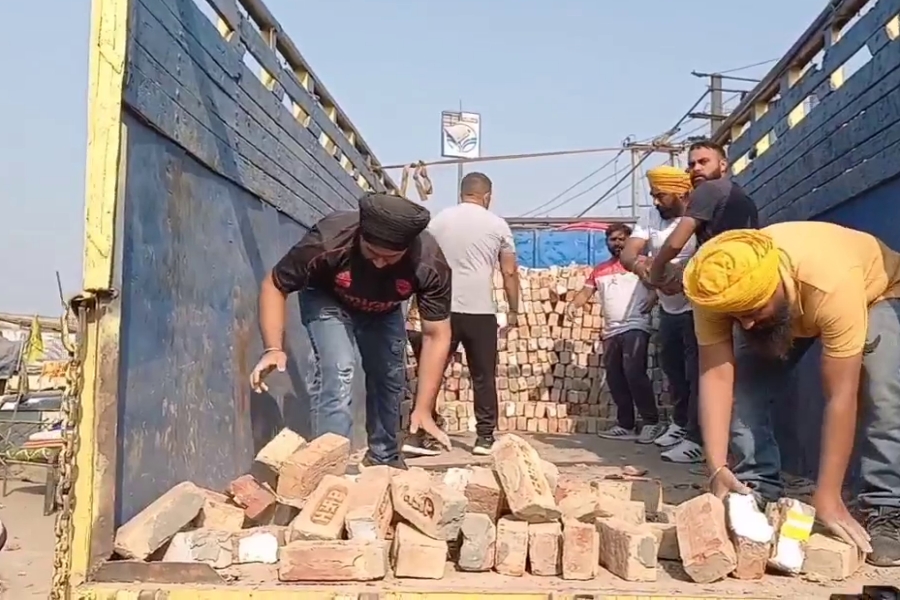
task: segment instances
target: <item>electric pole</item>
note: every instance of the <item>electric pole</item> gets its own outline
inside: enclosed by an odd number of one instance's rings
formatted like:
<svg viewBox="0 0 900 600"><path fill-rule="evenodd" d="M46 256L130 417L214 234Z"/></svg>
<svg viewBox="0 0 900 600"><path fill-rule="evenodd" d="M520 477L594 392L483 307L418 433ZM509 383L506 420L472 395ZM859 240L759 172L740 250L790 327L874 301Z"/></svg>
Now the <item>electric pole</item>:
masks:
<svg viewBox="0 0 900 600"><path fill-rule="evenodd" d="M677 158L687 147L682 143L673 144L668 142L670 135L664 135L647 143L636 143L627 138L623 143L623 149L629 150L631 159L631 202L630 211L632 219L638 217L638 208L642 208L641 199L641 172L640 165L652 154L660 153L668 155L668 164L676 166Z"/></svg>
<svg viewBox="0 0 900 600"><path fill-rule="evenodd" d="M710 125L709 135L711 138L728 116L725 109L724 92L738 94L741 100L747 92L746 90L723 88L724 80L756 83L760 80L741 77L724 75L719 73L704 73L692 71L693 77L708 78L709 82L708 86L710 98L710 109L708 113L702 112L691 112L688 117L709 121Z"/></svg>

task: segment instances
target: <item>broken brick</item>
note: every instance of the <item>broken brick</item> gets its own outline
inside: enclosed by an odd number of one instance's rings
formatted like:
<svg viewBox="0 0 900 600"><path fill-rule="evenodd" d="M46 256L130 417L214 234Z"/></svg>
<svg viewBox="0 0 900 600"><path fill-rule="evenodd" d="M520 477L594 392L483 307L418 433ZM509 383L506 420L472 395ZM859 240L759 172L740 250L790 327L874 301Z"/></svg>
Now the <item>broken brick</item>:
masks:
<svg viewBox="0 0 900 600"><path fill-rule="evenodd" d="M242 529L245 518L244 509L230 502L226 495L211 491L200 489L205 501L196 520L197 527L225 531L237 531Z"/></svg>
<svg viewBox="0 0 900 600"><path fill-rule="evenodd" d="M236 532L233 536L234 555L236 564L247 564L251 563L274 564L278 563L278 556L279 548L285 544L289 535L286 527L270 526L262 526Z"/></svg>
<svg viewBox="0 0 900 600"><path fill-rule="evenodd" d="M507 434L496 442L492 452L494 466L512 514L520 519L532 522L549 522L558 519L560 514L555 502L552 489L545 474L542 462L535 449L521 438L512 434Z"/></svg>
<svg viewBox="0 0 900 600"><path fill-rule="evenodd" d="M738 579L756 580L763 578L771 552L771 547L774 531L765 515L760 511L755 497L749 494L730 493L726 498L726 514L728 521L728 528L734 544L737 563L732 575Z"/></svg>
<svg viewBox="0 0 900 600"><path fill-rule="evenodd" d="M559 507L564 519L573 519L592 524L598 518L618 518L636 524L641 524L645 522L645 507L642 502L623 500L605 494L587 490L571 492L561 501Z"/></svg>
<svg viewBox="0 0 900 600"><path fill-rule="evenodd" d="M496 527L492 518L488 514L473 512L468 512L463 519L460 532L461 541L457 563L460 570L476 572L487 571L493 568L496 554Z"/></svg>
<svg viewBox="0 0 900 600"><path fill-rule="evenodd" d="M370 581L383 579L389 571L389 547L387 541L297 541L287 544L280 550L278 577L281 582L317 582Z"/></svg>
<svg viewBox="0 0 900 600"><path fill-rule="evenodd" d="M528 529L528 555L532 574L539 576L559 576L562 568L563 536L562 528L559 522L532 524Z"/></svg>
<svg viewBox="0 0 900 600"><path fill-rule="evenodd" d="M495 571L503 575L522 577L525 573L528 550L528 537L529 523L523 520L508 516L500 519L497 524L497 532L495 566Z"/></svg>
<svg viewBox="0 0 900 600"><path fill-rule="evenodd" d="M562 578L566 580L588 580L593 578L596 574L600 556L600 538L596 526L572 519L564 521L562 533L562 555L561 568Z"/></svg>
<svg viewBox="0 0 900 600"><path fill-rule="evenodd" d="M278 495L288 500L304 500L314 491L325 476L329 474L340 476L344 474L349 459L350 443L348 439L333 433L326 433L293 453L282 463L278 478L277 491Z"/></svg>
<svg viewBox="0 0 900 600"><path fill-rule="evenodd" d="M346 531L350 539L367 540L386 539L393 516L392 500L390 494L391 476L390 467L384 466L374 466L362 470L356 484L355 490L351 497L345 520Z"/></svg>
<svg viewBox="0 0 900 600"><path fill-rule="evenodd" d="M252 475L246 474L231 482L228 489L229 494L237 505L244 508L244 512L247 518L255 522L261 522L270 518L276 504L275 494L268 488L257 481Z"/></svg>
<svg viewBox="0 0 900 600"><path fill-rule="evenodd" d="M720 580L735 570L737 560L734 547L729 537L725 520L725 508L723 502L714 495L707 493L687 501L679 506L676 517L677 535L682 562L685 571L696 583L710 583Z"/></svg>
<svg viewBox="0 0 900 600"><path fill-rule="evenodd" d="M434 483L427 472L410 470L393 476L391 487L391 496L395 512L426 535L441 540L456 540L466 509L467 501L462 492L453 489L441 483Z"/></svg>
<svg viewBox="0 0 900 600"><path fill-rule="evenodd" d="M766 515L775 532L773 543L774 548L771 557L768 562L769 567L782 572L795 575L801 573L806 553L806 547L810 537L815 519L815 508L795 499L783 498L775 502L767 504Z"/></svg>
<svg viewBox="0 0 900 600"><path fill-rule="evenodd" d="M663 494L662 485L659 480L646 478L632 478L628 479L604 479L591 482L591 487L600 493L617 498L624 501L643 502L647 514L659 512L663 505Z"/></svg>
<svg viewBox="0 0 900 600"><path fill-rule="evenodd" d="M448 546L446 541L434 539L418 531L405 523L398 523L391 548L391 555L394 566L394 574L398 577L429 579L443 579L447 558Z"/></svg>
<svg viewBox="0 0 900 600"><path fill-rule="evenodd" d="M166 562L193 563L203 563L215 568L220 569L230 567L233 561L233 545L232 538L233 532L221 531L209 529L197 529L189 531L176 533L168 545L162 560Z"/></svg>
<svg viewBox="0 0 900 600"><path fill-rule="evenodd" d="M596 528L600 538L600 564L612 573L627 581L652 582L657 580L657 537L648 525L637 525L613 518L606 519L602 518L596 521Z"/></svg>
<svg viewBox="0 0 900 600"><path fill-rule="evenodd" d="M114 541L114 551L124 558L145 560L197 517L205 502L204 496L199 487L190 482L182 482L173 487L119 528L116 533Z"/></svg>
<svg viewBox="0 0 900 600"><path fill-rule="evenodd" d="M321 481L318 487L308 498L303 508L295 519L290 523L291 541L304 540L336 540L341 538L344 528L344 520L350 504L350 497L354 484L345 478L327 474Z"/></svg>
<svg viewBox="0 0 900 600"><path fill-rule="evenodd" d="M495 522L499 519L506 505L506 501L497 476L492 469L481 467L474 467L463 492L468 500L467 511L471 513L482 513L487 515Z"/></svg>

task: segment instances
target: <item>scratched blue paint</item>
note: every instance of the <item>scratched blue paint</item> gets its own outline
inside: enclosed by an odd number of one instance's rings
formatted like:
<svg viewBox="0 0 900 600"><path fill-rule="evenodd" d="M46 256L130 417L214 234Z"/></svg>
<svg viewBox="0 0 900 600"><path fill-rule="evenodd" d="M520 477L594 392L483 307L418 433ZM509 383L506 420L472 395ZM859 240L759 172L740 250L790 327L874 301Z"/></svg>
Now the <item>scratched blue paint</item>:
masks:
<svg viewBox="0 0 900 600"><path fill-rule="evenodd" d="M284 425L308 436L309 393L315 382L314 358L294 297L289 300L287 343L290 359L286 374L272 374L269 394L251 394L248 374L262 351L257 311L259 285L267 270L323 215L340 208L353 208L361 190L336 159L322 148L313 132L302 126L242 62L243 46L235 40L225 41L192 0L137 0L132 11L124 96L125 156L120 243L122 313L120 339L116 521L120 525L178 482L188 479L211 489L221 489L249 467L254 453ZM354 381L354 441L358 446L364 437L363 380ZM361 165L364 177L375 180L372 171Z"/></svg>
<svg viewBox="0 0 900 600"><path fill-rule="evenodd" d="M900 11L900 0L881 0L826 53L823 70L812 69L730 148L732 160L741 156L773 125L779 133L776 143L735 178L750 192L767 224L788 220L826 220L873 233L895 248L900 249L900 206L895 202L900 186L900 41L889 39L882 26ZM785 471L813 478L817 473L824 402L819 371L820 348L816 344L801 363L790 390L776 406L776 431ZM835 91L821 88L831 71L864 45L872 52L872 58ZM800 98L814 88L820 91L819 104L794 129L783 128L788 113ZM858 460L851 465L851 477L858 473Z"/></svg>

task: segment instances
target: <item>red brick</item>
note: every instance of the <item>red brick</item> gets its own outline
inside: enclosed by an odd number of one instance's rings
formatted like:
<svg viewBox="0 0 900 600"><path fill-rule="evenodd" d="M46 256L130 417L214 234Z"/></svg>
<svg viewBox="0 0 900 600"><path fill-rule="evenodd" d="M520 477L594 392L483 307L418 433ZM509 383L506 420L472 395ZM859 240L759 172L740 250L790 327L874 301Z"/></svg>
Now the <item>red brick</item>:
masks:
<svg viewBox="0 0 900 600"><path fill-rule="evenodd" d="M607 519L597 519L596 526L600 539L600 564L612 573L627 581L653 582L657 580L657 557L658 551L656 535L648 525L637 525L613 518Z"/></svg>
<svg viewBox="0 0 900 600"><path fill-rule="evenodd" d="M656 535L658 549L657 558L664 560L681 560L678 544L677 532L675 523L647 523L647 527Z"/></svg>
<svg viewBox="0 0 900 600"><path fill-rule="evenodd" d="M801 571L808 575L813 575L818 578L837 581L846 579L855 574L864 563L865 557L855 546L851 546L837 539L821 534L812 534L806 547L806 557Z"/></svg>
<svg viewBox="0 0 900 600"><path fill-rule="evenodd" d="M506 505L506 501L496 474L492 469L481 467L474 467L463 492L468 500L467 512L487 514L495 522L499 519Z"/></svg>
<svg viewBox="0 0 900 600"><path fill-rule="evenodd" d="M455 540L458 536L467 504L465 496L459 491L440 483L435 483L426 471L411 470L394 475L391 484L391 494L394 511L422 532L437 540Z"/></svg>
<svg viewBox="0 0 900 600"><path fill-rule="evenodd" d="M291 535L291 541L302 540L337 540L341 538L344 530L344 522L350 503L351 493L355 484L344 478L329 474L324 477L314 492L309 496L304 507L290 525Z"/></svg>
<svg viewBox="0 0 900 600"><path fill-rule="evenodd" d="M384 579L389 569L389 547L387 541L349 541L295 541L284 546L279 553L279 581L292 582L311 582L370 581Z"/></svg>
<svg viewBox="0 0 900 600"><path fill-rule="evenodd" d="M284 461L295 452L307 444L304 438L288 428L284 428L258 452L251 467L251 472L260 482L264 483L273 489L277 489L278 474Z"/></svg>
<svg viewBox="0 0 900 600"><path fill-rule="evenodd" d="M282 464L278 479L277 492L279 496L292 501L304 500L315 490L326 475L342 476L346 470L350 451L350 441L346 438L332 433L328 433L319 437L290 455Z"/></svg>
<svg viewBox="0 0 900 600"><path fill-rule="evenodd" d="M441 579L444 575L448 550L447 541L432 539L405 523L399 523L396 528L391 550L391 557L394 564L394 575L402 578L435 579Z"/></svg>
<svg viewBox="0 0 900 600"><path fill-rule="evenodd" d="M529 526L527 522L513 517L503 517L498 521L497 528L496 555L495 560L495 569L499 574L519 577L525 574L528 550L528 534Z"/></svg>
<svg viewBox="0 0 900 600"><path fill-rule="evenodd" d="M243 507L246 517L252 521L260 522L270 518L276 504L275 494L268 488L261 484L251 475L247 474L235 479L229 486L228 492L237 506Z"/></svg>
<svg viewBox="0 0 900 600"><path fill-rule="evenodd" d="M230 502L226 495L208 490L201 489L204 499L204 504L199 513L196 523L197 527L225 531L237 531L242 529L245 519L244 509Z"/></svg>
<svg viewBox="0 0 900 600"><path fill-rule="evenodd" d="M553 496L553 492L545 473L543 464L535 449L521 438L512 434L507 434L497 441L492 452L493 463L512 514L520 519L532 522L547 522L557 520L560 515Z"/></svg>
<svg viewBox="0 0 900 600"><path fill-rule="evenodd" d="M728 535L725 519L725 507L721 500L708 493L692 499L680 505L676 514L677 537L684 570L696 583L710 583L720 580L734 571L737 561L734 547Z"/></svg>
<svg viewBox="0 0 900 600"><path fill-rule="evenodd" d="M562 543L563 537L562 528L559 522L546 523L529 525L528 536L529 542L528 546L529 560L532 574L540 576L559 576L562 568Z"/></svg>
<svg viewBox="0 0 900 600"><path fill-rule="evenodd" d="M596 526L571 519L564 522L563 531L562 556L562 578L566 580L589 580L595 576L599 565L600 547L600 539Z"/></svg>
<svg viewBox="0 0 900 600"><path fill-rule="evenodd" d="M737 563L732 576L738 579L755 580L760 579L764 576L771 551L774 531L766 517L759 509L756 499L751 495L731 493L726 498L726 514L728 521L728 526L735 549Z"/></svg>
<svg viewBox="0 0 900 600"><path fill-rule="evenodd" d="M204 496L197 486L189 482L182 482L172 488L119 528L115 535L114 546L115 552L124 558L144 560L168 542L176 534L196 519L205 502Z"/></svg>
<svg viewBox="0 0 900 600"><path fill-rule="evenodd" d="M468 512L464 517L460 531L461 542L457 564L460 570L478 572L493 569L496 552L496 526L488 514Z"/></svg>
<svg viewBox="0 0 900 600"><path fill-rule="evenodd" d="M391 474L389 466L374 466L362 470L355 488L355 493L351 495L350 504L344 520L349 539L367 540L386 539L393 516L393 509L390 494Z"/></svg>

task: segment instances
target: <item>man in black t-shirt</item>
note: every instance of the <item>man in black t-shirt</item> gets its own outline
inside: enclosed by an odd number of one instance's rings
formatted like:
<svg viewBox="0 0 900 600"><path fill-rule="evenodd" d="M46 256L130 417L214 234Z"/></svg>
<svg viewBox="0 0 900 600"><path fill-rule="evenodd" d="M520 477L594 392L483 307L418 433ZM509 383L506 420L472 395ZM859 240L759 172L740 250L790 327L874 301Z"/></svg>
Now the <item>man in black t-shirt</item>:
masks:
<svg viewBox="0 0 900 600"><path fill-rule="evenodd" d="M287 357L283 349L286 296L299 291L301 319L309 335L317 361L318 389L311 391L311 422L314 437L330 432L350 438L352 426L350 406L357 347L366 376L366 425L369 449L362 463L368 465L383 464L405 469L399 450L400 404L406 389L405 351L407 339L401 303L416 295L422 323L422 346L415 403L409 431L423 430L449 447L449 438L436 426L432 414L450 343L451 271L436 241L425 229L431 217L427 209L401 197L369 193L359 201L359 211L338 211L322 219L280 260L262 282L259 306L264 353L251 374L251 385L257 392L267 389L262 379L273 370L285 371Z"/></svg>
<svg viewBox="0 0 900 600"><path fill-rule="evenodd" d="M681 274L666 268L672 260L676 258L693 235L699 246L720 233L736 229L759 229L758 209L752 199L728 175L729 165L725 151L720 145L708 140L700 140L689 147L688 169L694 189L687 198L687 207L677 226L654 258L650 271L650 283L659 288L661 293L681 293Z"/></svg>

